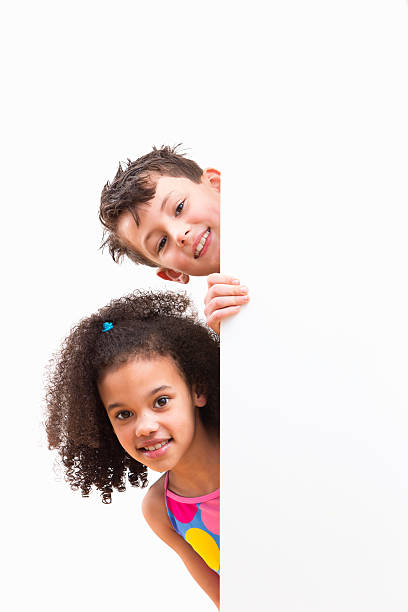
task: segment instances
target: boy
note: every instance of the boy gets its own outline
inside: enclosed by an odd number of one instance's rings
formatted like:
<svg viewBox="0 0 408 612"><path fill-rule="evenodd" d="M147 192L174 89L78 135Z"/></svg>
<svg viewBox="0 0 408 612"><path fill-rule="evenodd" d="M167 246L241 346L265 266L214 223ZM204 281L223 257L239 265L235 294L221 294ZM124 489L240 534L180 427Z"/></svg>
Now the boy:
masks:
<svg viewBox="0 0 408 612"><path fill-rule="evenodd" d="M107 246L114 260L118 261L126 254L133 262L157 268L157 275L165 280L187 283L190 276L208 276L208 290L205 300L205 313L208 325L219 334L221 320L239 311L241 305L249 301L246 287L242 287L237 279L219 274L220 262L220 173L212 168L203 170L193 161L186 158L174 148L164 146L132 162L128 160L127 168L123 169L120 164L113 182L106 184L102 191L99 217L105 229L105 239L102 246Z"/></svg>

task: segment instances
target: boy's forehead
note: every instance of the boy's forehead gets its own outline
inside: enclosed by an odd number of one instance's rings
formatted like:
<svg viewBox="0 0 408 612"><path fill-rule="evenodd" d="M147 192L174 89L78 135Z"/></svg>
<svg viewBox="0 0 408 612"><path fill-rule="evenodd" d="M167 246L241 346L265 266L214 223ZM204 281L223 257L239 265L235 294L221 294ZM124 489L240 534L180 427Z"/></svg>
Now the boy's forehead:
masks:
<svg viewBox="0 0 408 612"><path fill-rule="evenodd" d="M194 185L193 181L185 177L178 177L164 176L162 175L157 177L156 182L156 188L155 195L153 199L162 198L166 196L169 192L181 190L191 188L192 185Z"/></svg>

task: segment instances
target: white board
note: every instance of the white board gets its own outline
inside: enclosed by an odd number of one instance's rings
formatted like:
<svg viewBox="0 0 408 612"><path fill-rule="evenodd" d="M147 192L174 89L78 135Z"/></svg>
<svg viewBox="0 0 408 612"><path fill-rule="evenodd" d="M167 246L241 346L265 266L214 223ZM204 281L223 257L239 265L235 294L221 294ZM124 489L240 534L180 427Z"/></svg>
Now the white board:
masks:
<svg viewBox="0 0 408 612"><path fill-rule="evenodd" d="M227 127L236 138L224 161L222 270L236 274L249 287L252 300L236 321L225 324L222 331L222 531L223 612L239 612L254 609L284 612L407 611L408 531L408 385L407 267L408 139L408 11L405 2L352 0L339 3L315 2L271 3L255 17L258 36L247 58L245 45L237 58L243 69ZM248 17L247 28L255 27L255 18Z"/></svg>

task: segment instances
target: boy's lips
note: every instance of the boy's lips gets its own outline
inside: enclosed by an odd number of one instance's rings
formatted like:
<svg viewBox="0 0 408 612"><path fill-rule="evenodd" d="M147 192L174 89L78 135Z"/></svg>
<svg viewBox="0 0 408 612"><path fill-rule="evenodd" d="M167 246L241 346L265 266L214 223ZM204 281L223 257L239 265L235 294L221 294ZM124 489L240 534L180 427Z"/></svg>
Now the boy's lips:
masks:
<svg viewBox="0 0 408 612"><path fill-rule="evenodd" d="M194 241L192 249L194 258L197 259L201 256L205 254L210 244L212 236L211 235L211 228L207 227L204 231L200 233Z"/></svg>

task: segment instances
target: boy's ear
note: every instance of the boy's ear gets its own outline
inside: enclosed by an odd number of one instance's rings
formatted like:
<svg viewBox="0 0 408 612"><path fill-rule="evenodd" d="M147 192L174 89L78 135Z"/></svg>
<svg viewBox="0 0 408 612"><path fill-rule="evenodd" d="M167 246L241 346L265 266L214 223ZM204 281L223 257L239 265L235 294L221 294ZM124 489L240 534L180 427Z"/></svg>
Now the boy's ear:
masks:
<svg viewBox="0 0 408 612"><path fill-rule="evenodd" d="M218 191L220 191L220 185L221 179L220 172L217 170L213 168L206 168L203 172L203 177L204 177L208 180L212 187L216 189Z"/></svg>
<svg viewBox="0 0 408 612"><path fill-rule="evenodd" d="M187 284L189 281L189 275L167 268L160 268L155 272L159 277L165 280L171 281L178 282L182 284Z"/></svg>

